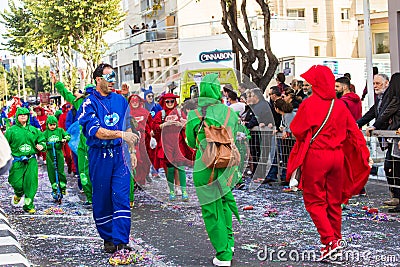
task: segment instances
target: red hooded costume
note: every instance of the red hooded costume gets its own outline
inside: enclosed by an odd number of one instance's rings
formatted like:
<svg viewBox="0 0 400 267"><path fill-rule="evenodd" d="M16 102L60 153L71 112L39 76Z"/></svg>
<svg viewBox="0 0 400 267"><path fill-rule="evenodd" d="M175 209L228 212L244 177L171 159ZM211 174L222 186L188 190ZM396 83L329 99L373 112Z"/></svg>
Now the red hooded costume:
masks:
<svg viewBox="0 0 400 267"><path fill-rule="evenodd" d="M130 116L133 118L136 125L136 130L140 132L141 137L139 142L136 147L137 166L136 168L135 181L141 185L144 185L146 181L146 177L149 172L151 163L146 147L149 144L151 136L150 135L152 123L152 118L148 110L143 107L144 100L137 94L133 94L127 99L130 104ZM138 107L133 107L134 104L138 104Z"/></svg>
<svg viewBox="0 0 400 267"><path fill-rule="evenodd" d="M345 102L346 105L350 111L353 117L356 121L362 117L362 105L360 97L355 93L351 92L350 93L344 94L340 99L340 100Z"/></svg>
<svg viewBox="0 0 400 267"><path fill-rule="evenodd" d="M71 151L68 145L68 143L65 143L62 148L65 159L68 169L68 173L74 172L75 174L76 170L72 157ZM58 121L58 126L63 129L66 130L66 118L68 113L71 108L71 104L69 103L65 103L62 107L62 114L59 116Z"/></svg>
<svg viewBox="0 0 400 267"><path fill-rule="evenodd" d="M156 114L153 121L153 128L157 144L155 156L154 166L156 169L161 168L166 168L166 164L169 163L179 166L180 165L192 165L191 159L194 157L194 153L192 149L187 146L185 139L186 139L184 127L172 125L164 127L161 131L160 125L168 121L174 121L181 122L187 118L183 111L182 113L176 108L178 96L171 93L167 93L160 98L159 103L162 107L164 109ZM175 103L172 109L167 108L165 100L175 99Z"/></svg>
<svg viewBox="0 0 400 267"><path fill-rule="evenodd" d="M331 114L327 122L312 144L310 144L310 140L320 127L327 115L331 102L335 97L335 79L329 67L317 65L312 67L301 76L312 85L312 95L303 101L290 126L293 134L296 138L296 142L289 156L287 175L288 180L297 168L301 167L302 173L299 187L303 189L303 195L305 206L318 230L323 244L327 244L332 241L341 239L341 204L346 202L352 196L359 193L368 180L370 169L368 164L369 153L364 136L358 128L352 115L346 106L342 101L335 101Z"/></svg>
<svg viewBox="0 0 400 267"><path fill-rule="evenodd" d="M41 127L41 131L44 131L46 128L46 124L47 116L44 108L40 106L36 106L34 109L34 110L37 114L39 110L41 113L39 116L38 113L36 117Z"/></svg>

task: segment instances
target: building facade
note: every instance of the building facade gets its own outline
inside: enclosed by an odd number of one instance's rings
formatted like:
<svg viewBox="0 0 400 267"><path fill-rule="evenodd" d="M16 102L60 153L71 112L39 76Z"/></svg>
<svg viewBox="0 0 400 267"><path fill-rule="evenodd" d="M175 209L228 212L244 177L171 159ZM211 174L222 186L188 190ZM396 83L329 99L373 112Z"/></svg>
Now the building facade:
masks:
<svg viewBox="0 0 400 267"><path fill-rule="evenodd" d="M221 24L222 11L220 1L216 0L203 0L199 1L187 0L123 0L122 5L127 13L127 17L123 26L125 38L112 44L104 59L109 61L117 68L120 82L129 82L132 88L146 87L150 85L157 86L165 81L167 77L173 75L193 66L204 67L209 66L199 59L200 54L220 51L227 52L231 51L231 42ZM352 58L365 58L363 0L312 0L308 1L288 0L270 0L271 20L271 46L273 51L278 58L293 56ZM373 45L373 58L389 62L389 29L387 0L373 0L371 4L371 26ZM257 48L264 48L263 19L261 9L255 1L247 1L247 11L254 43ZM245 28L241 20L243 15L238 5L238 15L239 27L244 34ZM233 60L216 63L235 68ZM155 19L156 28L150 28ZM134 24L140 29L133 32ZM389 63L382 65L390 68Z"/></svg>

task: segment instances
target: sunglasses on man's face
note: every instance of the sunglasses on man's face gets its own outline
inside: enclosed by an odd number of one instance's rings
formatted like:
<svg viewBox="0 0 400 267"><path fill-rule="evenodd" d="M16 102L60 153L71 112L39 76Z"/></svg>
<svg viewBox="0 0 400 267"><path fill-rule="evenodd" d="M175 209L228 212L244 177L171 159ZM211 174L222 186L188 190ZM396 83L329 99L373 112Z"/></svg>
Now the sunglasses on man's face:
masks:
<svg viewBox="0 0 400 267"><path fill-rule="evenodd" d="M175 103L175 100L166 100L165 102L169 104Z"/></svg>
<svg viewBox="0 0 400 267"><path fill-rule="evenodd" d="M106 74L104 74L103 73L102 78L108 82L116 82L116 75L114 71L110 72L112 73Z"/></svg>
<svg viewBox="0 0 400 267"><path fill-rule="evenodd" d="M153 95L147 95L147 98L153 98L155 96Z"/></svg>

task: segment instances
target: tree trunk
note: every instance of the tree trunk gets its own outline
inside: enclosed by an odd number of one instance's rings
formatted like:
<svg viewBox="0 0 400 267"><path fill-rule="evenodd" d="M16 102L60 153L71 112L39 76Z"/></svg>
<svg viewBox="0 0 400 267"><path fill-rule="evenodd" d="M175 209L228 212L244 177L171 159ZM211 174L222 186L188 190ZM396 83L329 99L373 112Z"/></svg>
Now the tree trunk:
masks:
<svg viewBox="0 0 400 267"><path fill-rule="evenodd" d="M228 0L221 0L221 5L223 14L221 22L226 32L232 41L233 47L239 51L242 57L242 63L243 67L242 71L244 81L249 80L253 82L264 92L267 86L274 75L277 67L279 63L278 60L271 50L270 41L270 13L268 4L263 0L255 0L261 7L264 20L264 49L256 49L253 44L251 30L247 15L246 8L247 0L242 0L241 8L241 12L243 16L243 21L245 26L246 38L238 28L237 13L232 11L237 9L231 7L232 3L236 5L236 1ZM257 60L257 69L253 66Z"/></svg>

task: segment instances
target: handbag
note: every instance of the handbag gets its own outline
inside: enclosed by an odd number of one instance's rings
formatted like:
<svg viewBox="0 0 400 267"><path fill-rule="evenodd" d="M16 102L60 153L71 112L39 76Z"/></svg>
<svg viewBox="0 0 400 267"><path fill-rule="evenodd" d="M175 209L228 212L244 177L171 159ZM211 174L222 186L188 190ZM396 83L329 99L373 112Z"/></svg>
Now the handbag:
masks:
<svg viewBox="0 0 400 267"><path fill-rule="evenodd" d="M302 165L300 165L292 174L289 182L289 186L293 191L297 191L297 187L300 181L301 175L301 169ZM310 141L310 145L312 144L318 135L326 124L330 116L334 105L335 99L332 99L328 112L323 122L317 131L312 137Z"/></svg>

